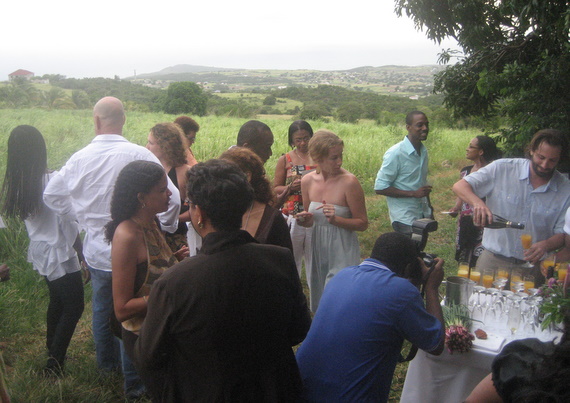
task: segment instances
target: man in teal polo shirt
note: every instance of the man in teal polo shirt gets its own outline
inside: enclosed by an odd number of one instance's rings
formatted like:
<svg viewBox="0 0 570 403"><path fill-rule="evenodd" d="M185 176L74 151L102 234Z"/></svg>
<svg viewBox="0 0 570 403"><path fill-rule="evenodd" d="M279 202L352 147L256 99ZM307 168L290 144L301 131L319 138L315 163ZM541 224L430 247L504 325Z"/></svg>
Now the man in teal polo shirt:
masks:
<svg viewBox="0 0 570 403"><path fill-rule="evenodd" d="M428 163L428 155L426 147L421 143L428 138L429 128L429 122L427 116L422 111L412 111L406 117L406 128L408 133L404 140L388 149L384 155L383 162L377 176L374 188L377 194L386 196L393 229L398 232L411 236L412 230L412 223L416 220L422 218L431 218L433 213L429 203L429 197L432 187L427 185Z"/></svg>

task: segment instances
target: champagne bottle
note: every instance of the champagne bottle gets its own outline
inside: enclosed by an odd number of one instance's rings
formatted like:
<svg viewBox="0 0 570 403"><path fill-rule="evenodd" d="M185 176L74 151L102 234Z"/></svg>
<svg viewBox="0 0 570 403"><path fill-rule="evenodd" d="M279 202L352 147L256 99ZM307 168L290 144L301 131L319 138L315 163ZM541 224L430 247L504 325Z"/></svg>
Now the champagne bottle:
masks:
<svg viewBox="0 0 570 403"><path fill-rule="evenodd" d="M493 222L489 224L489 223L485 225L486 228L495 229L509 228L518 229L524 229L525 227L524 223L514 222L506 219L495 214L493 214Z"/></svg>

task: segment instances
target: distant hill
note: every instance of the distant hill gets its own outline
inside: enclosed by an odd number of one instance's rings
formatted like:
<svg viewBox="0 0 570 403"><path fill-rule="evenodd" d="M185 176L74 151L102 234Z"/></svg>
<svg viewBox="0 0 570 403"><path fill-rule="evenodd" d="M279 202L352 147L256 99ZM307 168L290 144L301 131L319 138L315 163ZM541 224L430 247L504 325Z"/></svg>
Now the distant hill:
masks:
<svg viewBox="0 0 570 403"><path fill-rule="evenodd" d="M404 96L426 96L432 92L434 74L446 68L440 65L406 66L387 65L378 67L364 66L346 70L327 71L311 70L235 69L182 64L165 68L157 72L139 75L125 78L127 80L154 87L163 88L167 87L169 83L179 81L190 81L199 83L209 92L235 92L276 89L293 86L314 87L321 85L334 85L361 91L365 91Z"/></svg>
<svg viewBox="0 0 570 403"><path fill-rule="evenodd" d="M144 74L138 74L136 77L139 78L153 78L173 74L196 73L200 73L213 72L233 70L233 69L220 68L216 67L206 66L200 66L184 64L172 66L163 69L157 72ZM131 80L135 78L134 76L125 78L128 80Z"/></svg>

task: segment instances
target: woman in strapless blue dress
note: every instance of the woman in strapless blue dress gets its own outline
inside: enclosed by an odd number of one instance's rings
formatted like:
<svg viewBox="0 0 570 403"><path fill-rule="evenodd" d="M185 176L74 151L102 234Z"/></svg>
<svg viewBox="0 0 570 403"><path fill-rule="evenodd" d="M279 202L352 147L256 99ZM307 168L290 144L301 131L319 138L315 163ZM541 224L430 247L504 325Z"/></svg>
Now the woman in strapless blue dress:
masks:
<svg viewBox="0 0 570 403"><path fill-rule="evenodd" d="M306 227L313 227L312 257L310 283L310 304L312 312L316 312L325 285L335 274L346 267L360 264L360 250L356 231L363 231L367 229L368 223L363 189L355 176L341 167L344 144L340 138L328 130L318 130L309 142L309 152L311 157L317 164L317 170L303 177L301 184L304 212L298 213L296 217L299 224Z"/></svg>

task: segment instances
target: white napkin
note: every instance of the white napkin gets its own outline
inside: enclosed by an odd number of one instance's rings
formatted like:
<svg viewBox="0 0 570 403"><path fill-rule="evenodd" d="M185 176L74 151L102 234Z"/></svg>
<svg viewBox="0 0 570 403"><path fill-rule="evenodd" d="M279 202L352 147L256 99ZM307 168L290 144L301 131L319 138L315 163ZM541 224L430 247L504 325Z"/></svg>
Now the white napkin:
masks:
<svg viewBox="0 0 570 403"><path fill-rule="evenodd" d="M475 339L473 341L473 347L477 349L489 351L494 352L499 352L502 348L505 341L504 337L491 333L487 333L487 339L478 339L475 335Z"/></svg>

